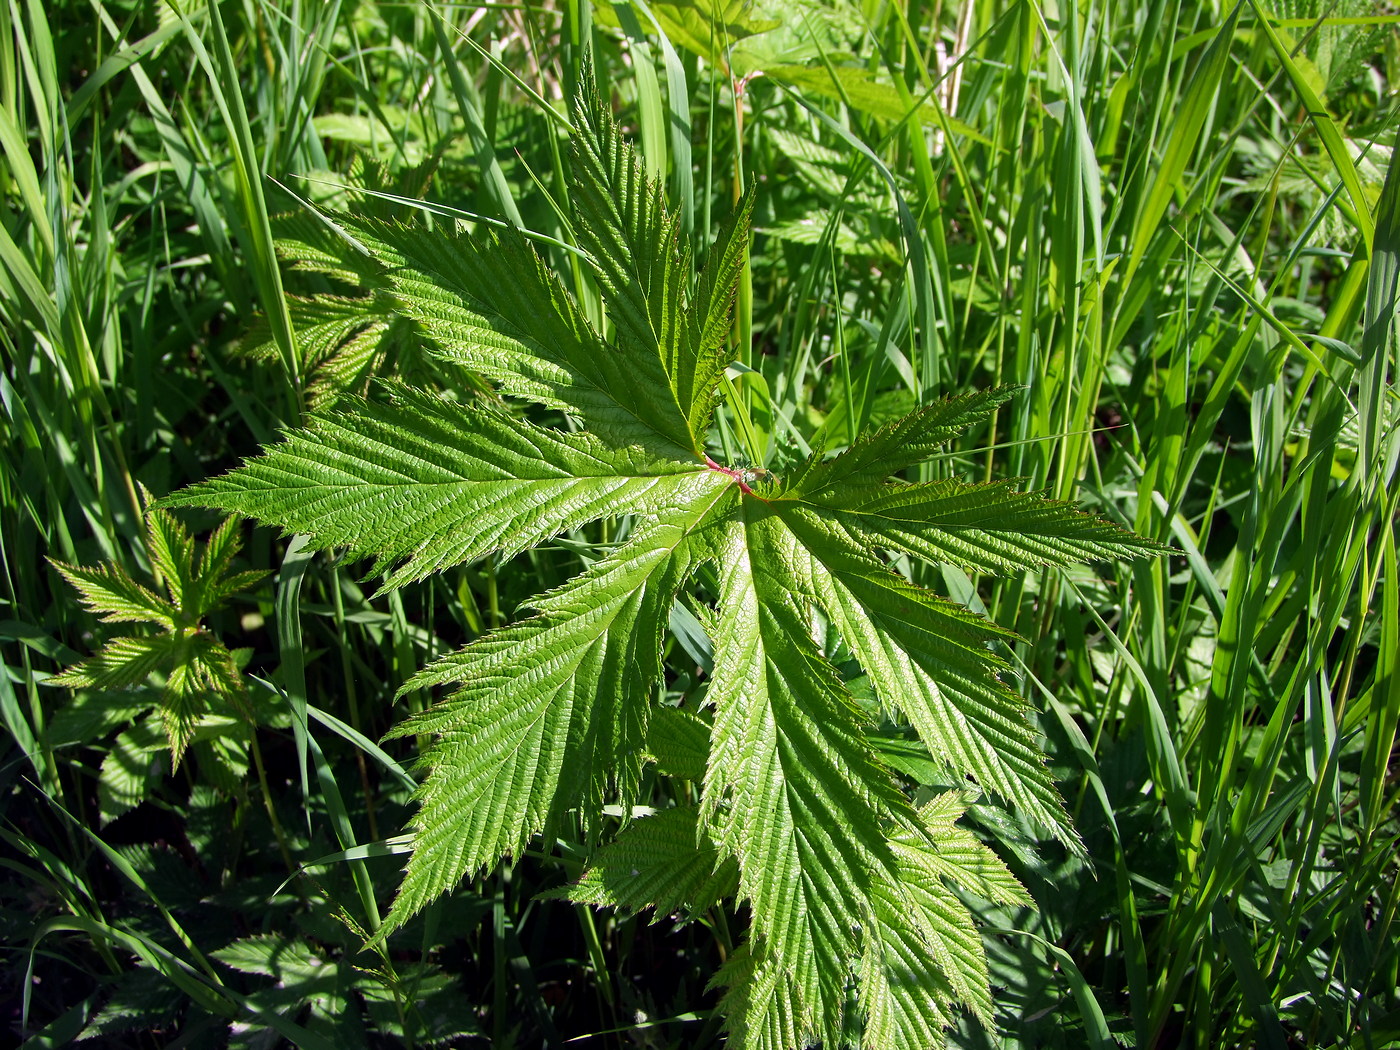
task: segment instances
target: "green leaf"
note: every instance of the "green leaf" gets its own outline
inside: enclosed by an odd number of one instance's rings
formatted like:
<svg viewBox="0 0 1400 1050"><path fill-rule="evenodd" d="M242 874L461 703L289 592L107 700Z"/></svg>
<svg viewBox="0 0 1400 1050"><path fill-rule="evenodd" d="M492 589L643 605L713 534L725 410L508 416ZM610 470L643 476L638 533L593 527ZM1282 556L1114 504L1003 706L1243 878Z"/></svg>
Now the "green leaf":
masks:
<svg viewBox="0 0 1400 1050"><path fill-rule="evenodd" d="M578 415L596 435L616 447L638 444L664 455L694 454L695 444L671 392L655 344L648 356L625 355L601 339L522 233L510 229L468 234L344 218L344 222L379 256L402 311L438 344L440 354L496 382L504 393Z"/></svg>
<svg viewBox="0 0 1400 1050"><path fill-rule="evenodd" d="M707 698L716 710L710 763L702 809L722 850L739 861L741 896L750 902L756 939L786 972L774 994L793 996L788 1012L828 1046L839 1043L847 982L854 962L857 929L869 921L871 877L892 864L884 823L913 817L888 772L878 764L861 731L864 719L811 637L810 615L795 597L789 565L793 536L763 501L749 499L715 531L714 556L722 568L713 676Z"/></svg>
<svg viewBox="0 0 1400 1050"><path fill-rule="evenodd" d="M691 712L679 708L661 707L652 716L647 739L647 749L663 773L683 779L694 781L702 780L708 767L711 726L705 719Z"/></svg>
<svg viewBox="0 0 1400 1050"><path fill-rule="evenodd" d="M571 191L577 214L576 230L580 246L588 253L607 299L620 344L630 358L649 363L652 352L679 344L689 271L689 248L681 243L678 218L666 209L660 180L651 179L597 95L589 90L572 115L581 133L571 139ZM679 404L682 413L690 406Z"/></svg>
<svg viewBox="0 0 1400 1050"><path fill-rule="evenodd" d="M821 606L866 672L877 696L891 713L901 714L918 733L934 760L959 777L967 775L1021 809L1025 815L1072 846L1079 845L1028 724L1028 705L996 677L1007 666L986 647L991 643L1015 637L985 619L907 582L855 544L860 537L844 531L841 518L798 503L780 510L794 540L787 554L798 588Z"/></svg>
<svg viewBox="0 0 1400 1050"><path fill-rule="evenodd" d="M109 823L144 801L155 772L156 756L164 743L158 723L146 718L119 735L103 759L98 778L98 801L102 824Z"/></svg>
<svg viewBox="0 0 1400 1050"><path fill-rule="evenodd" d="M728 989L722 1003L731 1042L748 1050L784 1050L809 1046L813 1031L809 1020L800 1013L800 1005L793 986L793 979L784 961L762 951L751 941L738 948L717 973L710 986L723 986Z"/></svg>
<svg viewBox="0 0 1400 1050"><path fill-rule="evenodd" d="M325 407L342 393L361 385L372 375L384 373L376 367L384 362L410 325L393 313L389 295L373 294L360 297L325 296L314 300L289 299L289 306L305 368L305 391L311 408ZM270 330L258 327L240 352L259 361L278 362L279 350Z"/></svg>
<svg viewBox="0 0 1400 1050"><path fill-rule="evenodd" d="M213 957L233 969L243 973L274 977L290 983L324 976L329 963L318 955L303 940L268 934L243 938L211 953Z"/></svg>
<svg viewBox="0 0 1400 1050"><path fill-rule="evenodd" d="M80 594L86 607L93 612L103 614L104 622L152 622L173 628L175 608L172 604L136 582L119 566L111 563L93 567L70 566L56 561L50 562Z"/></svg>
<svg viewBox="0 0 1400 1050"><path fill-rule="evenodd" d="M293 269L325 276L352 289L375 287L380 281L381 268L361 245L331 217L311 210L305 210L273 216L271 222L279 255L287 259ZM295 318L306 302L289 296L289 308ZM248 352L264 356L259 349L253 348ZM322 308L329 313L335 306L329 304ZM268 341L272 340L270 326L265 334ZM323 297L335 302L340 297Z"/></svg>
<svg viewBox="0 0 1400 1050"><path fill-rule="evenodd" d="M905 552L926 560L950 563L974 571L1003 574L1046 566L1066 566L1087 561L1166 552L1167 547L1131 533L1103 519L1079 511L1071 505L1015 490L1011 481L975 484L949 480L907 485L891 485L836 495L831 501L832 516L864 544Z"/></svg>
<svg viewBox="0 0 1400 1050"><path fill-rule="evenodd" d="M852 491L858 492L928 458L935 450L989 415L1014 395L1016 387L1001 387L989 391L972 393L938 401L893 420L873 433L860 438L836 457L827 460L814 457L787 478L786 492L810 499L818 499Z"/></svg>
<svg viewBox="0 0 1400 1050"><path fill-rule="evenodd" d="M193 540L188 533L170 514L151 509L146 516L146 545L150 558L176 607L183 608L187 606L186 588L193 582L195 552Z"/></svg>
<svg viewBox="0 0 1400 1050"><path fill-rule="evenodd" d="M748 37L766 32L783 24L778 20L758 18L751 3L746 0L680 0L674 3L653 3L647 4L666 38L674 45L688 49L718 68L724 68L733 44ZM617 25L617 16L608 6L600 6L595 14L597 21L607 25Z"/></svg>
<svg viewBox="0 0 1400 1050"><path fill-rule="evenodd" d="M901 92L894 85L880 81L875 73L862 66L809 66L771 63L762 67L765 75L786 84L849 106L856 111L887 122L902 122L910 118L924 126L937 126L944 121L954 133L985 146L992 146L991 142L972 126L940 114L936 104L927 101L911 106Z"/></svg>
<svg viewBox="0 0 1400 1050"><path fill-rule="evenodd" d="M287 441L233 473L193 486L162 501L165 506L200 505L251 515L293 533L309 533L317 547L345 547L356 555L377 554L376 572L402 561L387 583L392 587L495 552L507 557L623 508L638 512L661 509L685 496L705 473L700 463L657 459L636 448L612 449L592 436L536 427L488 406L454 403L430 394L396 387L390 404L344 399L336 409L313 417L309 428L289 434Z"/></svg>
<svg viewBox="0 0 1400 1050"><path fill-rule="evenodd" d="M221 700L232 703L241 714L245 708L243 682L229 651L212 635L202 631L181 636L176 640L161 700L161 712L170 746L173 767L177 767L192 736L197 722L206 711L216 707Z"/></svg>
<svg viewBox="0 0 1400 1050"><path fill-rule="evenodd" d="M90 609L109 612L107 619L148 621L165 629L152 637L129 636L112 639L97 653L47 680L50 685L118 690L144 685L153 675L164 674L159 706L174 769L178 765L200 719L208 710L230 705L241 719L251 718L242 677L230 652L216 637L199 627L199 621L231 595L250 586L266 573L230 571L239 546L236 523L230 520L217 528L202 551L172 514L152 507L149 493L141 489L146 509L145 546L172 599L167 602L134 581L116 564L82 569L53 563L79 589ZM136 709L149 706L143 699Z"/></svg>
<svg viewBox="0 0 1400 1050"><path fill-rule="evenodd" d="M999 903L1029 905L1032 900L991 851L952 822L963 812L955 792L938 797L919 811L922 829L893 837L896 879L878 884L870 940L862 961L861 996L868 1012L865 1035L870 1045L930 1045L939 1030L950 1023L948 1007L959 1000L970 1007L979 1020L990 1027L993 1011L985 951L967 908L950 887L969 889Z"/></svg>
<svg viewBox="0 0 1400 1050"><path fill-rule="evenodd" d="M757 195L752 187L719 232L700 275L692 305L687 311L687 326L682 339L667 354L667 367L678 401L686 412L693 434L703 435L708 429L719 382L730 360L726 350L732 329L733 309L743 271L748 266L751 218Z"/></svg>
<svg viewBox="0 0 1400 1050"><path fill-rule="evenodd" d="M414 851L387 926L397 925L468 874L522 848L534 833L555 831L575 808L586 826L597 822L605 794L611 790L625 802L635 798L642 763L650 696L660 678L660 638L675 592L691 568L686 549L687 521L699 519L727 486L711 474L693 478L691 502L633 536L632 540L565 587L534 601L539 615L485 637L442 660L403 686L406 691L444 682L466 683L452 698L396 727L391 736L434 733L438 739L423 756L431 771L418 796Z"/></svg>
<svg viewBox="0 0 1400 1050"><path fill-rule="evenodd" d="M379 259L402 308L438 345L441 353L498 383L502 392L578 415L592 432L616 447L637 444L661 455L701 457L718 378L728 360L725 350L733 301L747 257L751 194L717 238L699 282L695 281L691 246L680 238L678 221L665 207L660 183L647 178L643 165L617 132L601 100L591 95L575 104L573 117L584 132L573 140L572 196L578 211L577 240L608 297L617 343L611 346L596 332L523 234L512 229L473 233L441 231L337 217Z"/></svg>
<svg viewBox="0 0 1400 1050"><path fill-rule="evenodd" d="M952 884L997 904L1029 907L1034 901L997 856L966 829L955 822L964 812L964 805L957 792L947 792L932 799L919 809L919 818L924 827L937 843L936 851L928 851L921 842L906 835L899 838L904 849L918 849L918 862Z"/></svg>
<svg viewBox="0 0 1400 1050"><path fill-rule="evenodd" d="M230 518L220 525L211 535L197 561L192 579L187 584L188 614L201 619L217 608L230 596L248 589L268 575L265 570L231 571L232 561L241 547L237 520Z"/></svg>
<svg viewBox="0 0 1400 1050"><path fill-rule="evenodd" d="M737 891L737 866L732 858L722 858L717 847L706 839L696 808L671 808L631 823L614 842L599 851L577 883L539 895L599 906L618 907L634 912L655 909L654 922L675 912L686 918L703 912Z"/></svg>
<svg viewBox="0 0 1400 1050"><path fill-rule="evenodd" d="M97 653L46 681L51 685L77 687L90 686L105 689L120 689L133 687L146 681L149 676L167 666L179 648L175 635L167 634L153 637L122 637L111 640Z"/></svg>
<svg viewBox="0 0 1400 1050"><path fill-rule="evenodd" d="M257 935L239 940L210 954L223 963L238 972L274 978L277 984L258 994L261 1002L272 1008L295 1016L309 1004L311 1008L311 1028L332 1032L332 1045L347 1046L358 1028L358 1016L347 998L355 974L345 962L326 958L303 939L278 935Z"/></svg>

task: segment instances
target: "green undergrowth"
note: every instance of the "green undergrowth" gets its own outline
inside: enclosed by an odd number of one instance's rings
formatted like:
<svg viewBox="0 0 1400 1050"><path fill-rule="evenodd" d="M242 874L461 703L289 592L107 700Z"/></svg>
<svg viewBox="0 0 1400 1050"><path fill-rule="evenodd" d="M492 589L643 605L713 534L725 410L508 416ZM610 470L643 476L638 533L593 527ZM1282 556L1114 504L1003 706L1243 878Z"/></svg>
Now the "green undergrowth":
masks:
<svg viewBox="0 0 1400 1050"><path fill-rule="evenodd" d="M1400 265L1400 175L1394 174L1398 17L1375 3L533 4L5 2L0 5L0 459L3 970L9 1035L25 1046L266 1046L738 1046L725 1026L787 1000L721 988L766 988L775 957L811 1011L768 1045L817 1030L830 1045L879 1028L874 921L823 923L822 886L853 906L933 827L1008 878L1003 895L931 880L988 989L929 970L925 1022L956 1046L1387 1047L1400 1041L1395 744L1398 685L1396 304ZM689 576L625 642L665 638L646 675L615 672L668 723L616 769L567 765L568 794L534 801L512 834L483 836L431 878L413 840L444 764L439 687L493 644L552 614L669 525L651 495L665 487L733 505ZM937 728L885 694L908 678L880 603L842 606L823 574L791 575L809 504L823 499L820 473L859 460L863 441L884 440L856 488L1038 493L1170 549L1166 556L1043 568L909 542L846 552L848 579L908 588L910 631L961 605L996 640L975 650L1030 707L1017 746L1048 757L1023 799L990 768L951 768ZM413 305L404 229L499 281L511 325L545 323L519 260L537 258L582 331L616 346L646 329L597 249L599 207L569 150L588 65L664 208L686 290L672 332L693 324L707 254L749 218L747 264L735 253L698 373L662 362L675 410L644 457L619 453L639 440L576 399L588 359L529 373L450 348L451 309ZM423 547L424 508L372 504L388 545L213 494L225 474L269 446L286 456L337 421L426 405L424 452L438 469L534 435L525 455L578 478L584 458L628 479L613 504L564 499L489 539L457 523L455 553ZM789 722L845 731L833 777L871 763L887 773L862 838L830 812L814 819L861 877L765 885L753 878L754 828L732 804L751 749L711 772L723 711L755 710L740 660L761 639L786 641ZM660 387L632 360L593 383L637 419ZM202 483L204 496L294 532L146 503ZM898 421L975 403L933 456ZM644 269L658 230L636 227L614 262ZM675 876L621 893L642 859L665 854ZM789 576L750 572L739 547L775 556ZM910 940L909 970L927 965L926 930ZM396 906L404 864L423 892ZM682 850L706 826L714 856Z"/></svg>

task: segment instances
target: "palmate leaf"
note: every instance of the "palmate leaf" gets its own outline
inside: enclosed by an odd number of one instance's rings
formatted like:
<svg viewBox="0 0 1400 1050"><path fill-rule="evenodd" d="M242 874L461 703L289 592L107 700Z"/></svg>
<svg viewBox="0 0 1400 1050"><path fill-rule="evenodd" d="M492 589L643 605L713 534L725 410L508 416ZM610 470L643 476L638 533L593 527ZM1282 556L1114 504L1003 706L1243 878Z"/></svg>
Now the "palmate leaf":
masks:
<svg viewBox="0 0 1400 1050"><path fill-rule="evenodd" d="M173 634L162 634L151 637L118 637L108 642L95 654L47 680L47 684L74 688L89 687L115 690L131 688L145 682L149 676L167 666L176 656L179 639Z"/></svg>
<svg viewBox="0 0 1400 1050"><path fill-rule="evenodd" d="M174 767L178 765L195 731L196 724L206 712L229 704L239 716L246 716L246 690L232 655L222 642L202 626L200 622L229 596L247 588L266 574L258 571L233 572L232 564L240 543L232 518L216 529L202 549L174 515L150 505L150 494L144 490L146 551L169 598L164 598L133 580L123 568L111 563L91 568L51 563L79 591L88 609L105 614L104 621L148 622L162 628L155 636L123 636L109 640L98 652L48 679L48 685L116 691L144 685L153 675L164 675L158 707ZM137 714L151 706L142 703Z"/></svg>
<svg viewBox="0 0 1400 1050"><path fill-rule="evenodd" d="M1044 499L1014 490L1010 481L975 484L949 480L909 485L887 485L875 490L832 498L833 516L867 544L992 574L1005 574L1043 565L1061 566L1119 556L1126 552L1149 553L1164 550L1160 545L1132 536L1112 523L1075 510L1072 505Z"/></svg>
<svg viewBox="0 0 1400 1050"><path fill-rule="evenodd" d="M569 430L532 423L505 407L395 387L377 401L347 399L245 466L166 500L236 511L374 559L390 587L492 553L508 556L605 517L622 519L620 543L566 584L527 603L531 613L427 667L404 688L454 687L444 700L391 732L425 741L412 856L380 940L436 897L542 834L605 840L604 806L638 804L644 761L702 785L700 805L637 820L601 851L570 895L588 903L689 914L728 892L751 913L750 937L718 974L734 1046L786 1050L812 1042L918 1049L937 1041L961 1002L985 1020L992 1008L980 937L957 891L1023 904L1026 895L996 858L955 822L962 809L954 794L915 809L866 736L872 728L823 646L833 633L861 666L885 712L911 726L951 781L966 777L1075 849L1079 845L1029 725L1027 705L998 678L1006 666L990 647L1014 636L894 572L886 553L953 562L992 574L1154 551L1156 546L1095 517L1002 484L912 483L897 478L1010 398L1006 388L936 402L757 488L706 454L733 302L747 256L750 197L715 241L698 275L657 183L649 181L599 99L585 94L572 108L574 233L604 295L613 335L596 330L521 232L433 231L341 216L336 221L367 249L402 313L437 352L490 379L504 398L564 413ZM663 681L662 639L678 595L694 587L714 657L701 694L706 711L653 713Z"/></svg>

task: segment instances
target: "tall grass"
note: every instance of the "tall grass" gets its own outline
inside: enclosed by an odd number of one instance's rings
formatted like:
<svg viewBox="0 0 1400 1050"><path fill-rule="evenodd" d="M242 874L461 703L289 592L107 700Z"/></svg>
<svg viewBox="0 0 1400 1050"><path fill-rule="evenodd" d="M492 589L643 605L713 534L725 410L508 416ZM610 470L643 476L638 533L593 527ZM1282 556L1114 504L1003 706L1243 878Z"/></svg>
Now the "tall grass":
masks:
<svg viewBox="0 0 1400 1050"><path fill-rule="evenodd" d="M1014 659L1090 851L1089 862L1034 847L1026 831L990 805L970 812L1039 900L1036 912L985 915L1002 1009L999 1037L965 1025L957 1045L1386 1046L1400 1038L1395 731L1400 716L1396 378L1400 184L1394 165L1400 20L1372 3L787 3L778 20L737 5L533 5L31 2L0 3L0 421L1 710L10 739L1 769L6 967L16 1035L36 1047L99 1033L121 1045L219 1044L230 1024L305 1045L366 1045L367 1030L394 1041L548 1045L593 1032L599 1045L709 1046L721 1039L707 977L731 946L737 917L716 912L680 932L532 900L582 863L565 842L503 869L431 909L385 959L355 954L395 885L413 756L372 744L397 717L393 692L427 658L503 622L522 598L563 580L603 535L562 537L558 549L473 568L378 601L353 567L307 557L295 542L254 532L245 557L276 580L212 624L231 647L244 647L267 783L220 784L131 744L121 695L73 697L42 682L106 636L44 560L113 561L146 576L138 483L160 494L222 469L301 416L321 360L289 296L346 288L343 278L279 265L274 240L308 215L298 199L408 214L413 199L530 228L597 322L599 299L573 256L556 113L593 51L601 81L703 241L750 182L760 186L757 248L741 302L721 438L774 471L821 439L832 445L916 400L1011 381L1025 392L947 462L949 474L1020 477L1173 544L1177 556L1111 572L988 581L947 566L925 580L1021 632ZM388 342L375 367L456 389L471 382ZM141 804L104 826L101 801L120 786ZM704 634L677 609L678 638L703 656ZM346 197L353 171L381 195Z"/></svg>

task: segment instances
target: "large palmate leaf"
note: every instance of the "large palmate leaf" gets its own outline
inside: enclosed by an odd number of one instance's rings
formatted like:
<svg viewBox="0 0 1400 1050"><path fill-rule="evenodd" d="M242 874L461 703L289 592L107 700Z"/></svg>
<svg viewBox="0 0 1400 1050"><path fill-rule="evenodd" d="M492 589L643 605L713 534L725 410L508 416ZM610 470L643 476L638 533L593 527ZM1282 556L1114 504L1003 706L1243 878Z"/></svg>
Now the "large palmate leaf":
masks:
<svg viewBox="0 0 1400 1050"><path fill-rule="evenodd" d="M1027 704L997 677L1006 666L991 650L1009 632L895 573L886 554L943 561L994 574L1152 550L1154 545L1099 519L1004 484L910 483L900 477L1012 395L1003 389L930 403L830 456L818 452L779 480L715 462L709 440L737 285L748 256L749 198L711 246L699 275L673 216L596 97L573 104L573 231L606 301L610 335L592 325L522 232L434 231L336 216L382 268L382 283L433 350L492 380L507 406L394 386L376 401L345 400L240 469L172 496L167 504L223 507L374 559L390 587L490 554L511 555L605 517L619 519L616 544L567 584L530 601L531 613L428 667L405 687L455 686L440 704L404 722L390 735L428 738L411 860L381 938L441 893L543 834L602 840L604 807L665 800L638 798L649 749L666 771L700 783L700 804L637 819L602 849L571 895L588 903L691 914L730 894L751 913L750 938L718 974L734 1045L775 1050L811 1043L917 1048L936 1041L961 1002L985 1020L992 1009L981 940L959 891L1006 903L1027 900L998 859L955 824L962 803L949 793L917 810L869 742L869 717L833 663L832 637L861 667L882 710L913 728L950 784L968 779L1074 849L1079 845L1027 721ZM700 711L657 708L664 680L661 643L680 593L704 613L714 657ZM509 402L532 402L569 428L527 422Z"/></svg>

